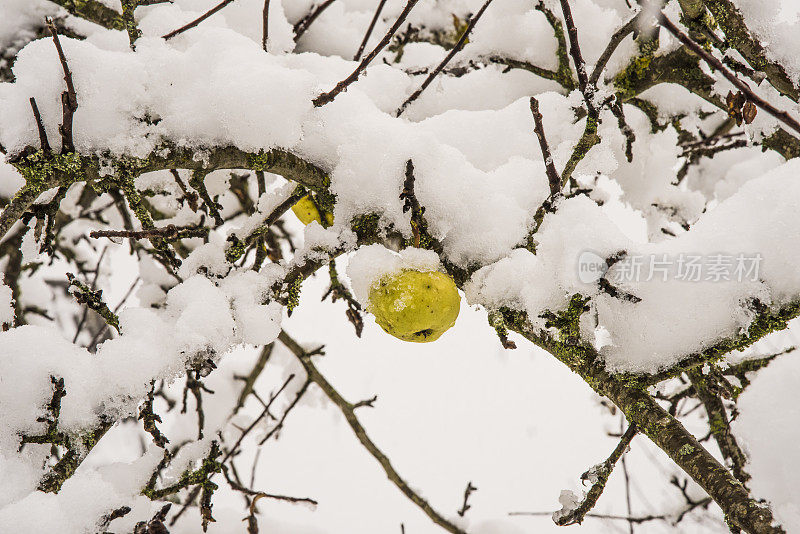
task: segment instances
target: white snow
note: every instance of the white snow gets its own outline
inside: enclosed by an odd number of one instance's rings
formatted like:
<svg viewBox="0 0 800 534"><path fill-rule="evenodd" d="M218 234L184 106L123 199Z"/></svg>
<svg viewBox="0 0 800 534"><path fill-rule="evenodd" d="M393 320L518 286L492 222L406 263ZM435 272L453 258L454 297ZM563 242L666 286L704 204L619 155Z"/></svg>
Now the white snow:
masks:
<svg viewBox="0 0 800 534"><path fill-rule="evenodd" d="M14 321L14 303L11 288L4 284L0 283L0 324L12 324Z"/></svg>
<svg viewBox="0 0 800 534"><path fill-rule="evenodd" d="M430 498L457 510L458 491L449 485L469 457L483 477L505 489L490 494L492 516L475 511L468 522L472 533L514 532L528 524L505 517L504 503L498 496L542 477L553 489L567 484L539 460L525 465L524 474L498 475L505 460L484 453L509 448L509 457L527 460L534 434L485 415L515 403L537 409L563 392L554 384L529 383L532 371L558 374L529 353L525 360L490 353L495 344L484 311L507 307L526 312L535 328L544 328L546 312L561 312L575 293L591 299L581 320L581 337L598 350L610 370L650 374L749 328L755 301L774 309L795 302L800 294L800 163L762 152L757 145L704 159L677 184L677 173L686 160L676 128L650 132L650 120L634 105L622 106L633 132L633 162L625 154L625 138L608 110L601 112L600 141L578 165L572 177L590 192L560 201L531 238L535 212L550 193L538 141L534 133L528 98L539 100L553 164L560 173L586 124L577 112L584 97L534 73L490 63L492 56L522 60L545 69L556 69L556 42L546 16L529 0L495 0L451 66L467 69L459 76L441 75L400 119L394 113L447 51L432 43L406 43L399 61L396 47L386 48L359 79L332 103L315 109L311 99L351 73L357 64L351 60L378 3L373 0L337 0L296 44L292 28L316 1L271 1L268 49L261 50L263 0L241 0L166 43L160 36L200 16L217 0L180 0L137 9L143 35L131 50L126 32L109 31L67 16L50 2L6 0L0 8L0 50L16 52L15 83L0 83L0 142L10 155L40 143L28 98L35 97L51 144L58 145L64 80L57 54L49 38L29 42L45 15L60 13L86 40L60 37L77 87L79 105L73 126L77 151L97 155L144 157L170 146L195 148L199 161L215 148L235 146L248 152L283 148L315 164L330 177L335 225L326 229L314 221L301 231L297 221L284 222L304 244L257 272L225 261L228 236L247 237L292 193L296 184L272 176L253 213L241 213L203 238L182 240L187 254L175 277L146 255L124 267L142 279L131 301L119 311L122 335L103 342L95 354L72 342L74 301L65 302L54 280L62 280L67 262L97 262L97 242L85 238L95 228L122 227L115 210L64 225L58 238L73 245L74 257L50 261L39 253L39 227L31 221L21 247L20 306L45 310L49 317L26 313L29 324L0 333L0 528L78 533L91 528L110 509L127 504L139 519L152 515L152 506L137 494L159 456L158 451L127 451L130 462L89 458L57 497L35 491L46 457L45 447L29 446L17 453L21 434L42 433L53 377L65 379L59 430L80 434L104 416L132 416L154 379L169 382L179 396L186 368L209 360L221 368L208 378L217 397L208 403L205 440L196 440L192 414L170 417L164 424L173 440L194 442L182 449L169 476L177 477L206 453L217 433L234 440L250 412L228 419L240 384L232 377L250 371L234 359L276 339L284 322L283 307L272 299L272 290L291 267L343 253L355 299L366 306L370 288L380 278L403 269L443 270L443 263L474 272L463 290L479 311L464 311L466 331L480 331L478 316L492 346L467 336L450 344L411 349L381 335L365 314L365 345L344 345L341 324L332 345L361 366L330 357L321 364L352 399L380 384L393 393L388 410L405 425L380 425L367 409L363 420L408 457L399 462ZM759 374L743 398L735 428L748 446L754 491L775 503L775 512L788 527L800 524L800 507L792 485L800 465L793 385L800 379L793 356L781 358ZM799 12L790 1L737 2L771 57L786 64L796 81L800 74ZM383 236L413 235L401 200L408 161L413 163L415 195L424 209L428 229L444 248L441 258L432 251L377 244L358 248L350 223L360 216L377 216ZM611 34L635 13L619 0L575 0L574 15L590 72ZM659 107L659 120L675 119L686 132L705 136L720 124L697 116L715 108L679 87L658 85L641 96ZM320 472L342 475L316 443L275 444L287 465L272 465L289 491ZM401 30L454 32L482 0L420 1ZM137 177L136 188L157 194L147 199L165 218L157 223L199 224L200 217L178 198L183 194L167 171ZM307 425L328 430L331 450L349 450L347 429L316 390L300 405ZM757 271L738 280L708 271L697 281L678 280L684 256L700 257L707 269L712 259L758 258ZM210 195L218 196L224 215L240 212L229 172L218 169L205 179ZM431 433L450 421L443 398L459 400L484 417L478 430L463 416L452 437ZM631 38L624 39L601 79L600 95L637 50ZM24 183L14 167L0 161L0 201L9 200ZM289 324L305 334L308 347L334 324L315 315ZM81 206L82 185L73 185L61 205L65 214L101 208L107 197ZM380 39L406 2L389 0L371 37L367 50ZM757 142L778 123L762 111L738 138ZM297 512L264 521L264 530L307 532L307 527L285 526L284 517L304 518L298 525L315 522ZM15 321L11 287L0 285L0 327ZM272 378L301 373L292 356L276 354ZM797 116L798 107L763 83L757 88L771 102ZM117 280L118 257L97 268L99 288ZM321 517L334 519L326 528L342 532L348 525L333 505L320 504ZM118 424L108 436L135 436L132 425ZM113 256L127 251L127 243L103 241ZM474 391L499 391L484 409ZM564 489L560 502L570 508L579 494ZM371 532L390 531L386 517L375 519ZM679 45L662 31L663 52ZM618 293L614 296L597 284L602 275ZM722 80L713 86L723 98L730 85ZM555 491L537 505L555 508ZM565 449L591 440L567 437ZM356 495L368 500L367 484L354 489ZM774 419L768 435L763 428L765 413ZM524 508L517 492L502 495ZM605 259L621 259L606 273ZM639 260L639 276L625 278ZM558 15L558 2L543 4Z"/></svg>
<svg viewBox="0 0 800 534"><path fill-rule="evenodd" d="M800 381L800 361L794 353L776 358L768 367L757 372L750 385L741 396L738 403L739 414L731 426L735 434L743 443L748 457L747 472L753 477L749 484L756 496L769 500L778 521L790 532L800 527L800 496L796 490L797 474L800 469L800 424L800 404L797 398L797 385ZM768 418L769 426L764 426Z"/></svg>

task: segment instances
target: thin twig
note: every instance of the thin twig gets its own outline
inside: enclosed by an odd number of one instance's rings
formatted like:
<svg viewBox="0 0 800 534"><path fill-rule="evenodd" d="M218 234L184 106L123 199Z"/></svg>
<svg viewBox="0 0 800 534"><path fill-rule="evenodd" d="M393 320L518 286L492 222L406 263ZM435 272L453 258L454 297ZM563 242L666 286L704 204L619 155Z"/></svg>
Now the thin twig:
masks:
<svg viewBox="0 0 800 534"><path fill-rule="evenodd" d="M47 18L47 26L51 33L64 73L64 77L67 87L68 92L71 94L71 98L75 98L75 90L72 75L70 70L58 36L57 30L51 18Z"/></svg>
<svg viewBox="0 0 800 534"><path fill-rule="evenodd" d="M570 44L569 51L577 72L579 88L584 97L587 113L585 129L579 141L574 147L570 157L561 173L561 189L569 182L574 186L572 174L577 165L594 145L601 141L597 133L597 128L599 121L599 109L594 105L595 86L588 81L585 62L583 58L578 40L578 35L572 15L569 0L560 0L561 6Z"/></svg>
<svg viewBox="0 0 800 534"><path fill-rule="evenodd" d="M326 0L314 9L294 25L293 32L294 30L294 41L297 42L310 26L335 0Z"/></svg>
<svg viewBox="0 0 800 534"><path fill-rule="evenodd" d="M232 448L231 448L223 459L223 463L229 459L237 450L243 440L258 424L267 414L272 404L278 397L293 379L295 375L291 374L286 380L276 393L272 394L269 401L262 412L241 434Z"/></svg>
<svg viewBox="0 0 800 534"><path fill-rule="evenodd" d="M245 240L248 245L254 243L257 237L267 233L270 227L277 222L280 217L302 198L307 194L305 190L298 187L282 202L272 210L263 221Z"/></svg>
<svg viewBox="0 0 800 534"><path fill-rule="evenodd" d="M235 0L224 0L196 19L181 27L169 33L162 36L163 39L168 40L194 27L220 10Z"/></svg>
<svg viewBox="0 0 800 534"><path fill-rule="evenodd" d="M126 293L114 309L113 312L116 315L131 295L142 278L137 277L131 285ZM93 338L87 348L90 352L94 352L95 348L101 337L109 328L108 324L104 323L102 327Z"/></svg>
<svg viewBox="0 0 800 534"><path fill-rule="evenodd" d="M578 40L578 33L572 15L569 0L560 0L561 6L570 43L570 47L569 51L575 65L578 79L579 87L584 96L589 113L593 115L594 109L593 99L595 90L593 85L588 84L585 62L582 55Z"/></svg>
<svg viewBox="0 0 800 534"><path fill-rule="evenodd" d="M62 123L59 129L62 139L62 154L76 151L75 150L72 131L73 119L74 114L78 107L77 95L75 90L71 71L70 70L58 36L57 30L51 18L47 18L46 22L53 39L62 67L67 90L61 94L62 106Z"/></svg>
<svg viewBox="0 0 800 534"><path fill-rule="evenodd" d="M188 509L195 500L199 494L202 488L202 485L196 485L190 492L186 498L182 507L170 520L170 526L174 526L183 513Z"/></svg>
<svg viewBox="0 0 800 534"><path fill-rule="evenodd" d="M256 450L254 459L252 463L250 481L250 485L251 487L255 485L255 481L258 463L260 458L261 450L262 449L258 448Z"/></svg>
<svg viewBox="0 0 800 534"><path fill-rule="evenodd" d="M694 501L690 503L683 509L674 513L658 514L639 516L628 516L608 514L592 513L587 513L584 517L607 520L615 520L624 521L637 524L660 520L668 521L672 524L676 524L682 520L685 515L697 508L707 508L713 501L709 496L698 501ZM543 512L510 512L508 516L550 516L551 512L541 511Z"/></svg>
<svg viewBox="0 0 800 534"><path fill-rule="evenodd" d="M488 7L492 0L486 0L474 17L471 18L466 28L457 42L447 55L431 73L427 77L419 88L406 99L396 111L396 117L399 117L411 103L415 101L438 75L455 55L462 49L472 29Z"/></svg>
<svg viewBox="0 0 800 534"><path fill-rule="evenodd" d="M226 253L226 257L231 264L244 254L245 248L255 245L260 247L259 243L270 235L270 227L277 222L280 217L302 198L307 194L306 190L302 187L298 185L291 194L268 214L262 223L249 234L241 239L234 234L227 237L230 244ZM253 268L260 267L260 263L256 261Z"/></svg>
<svg viewBox="0 0 800 534"><path fill-rule="evenodd" d="M346 314L349 321L354 326L357 337L360 337L363 330L363 318L361 312L361 305L339 279L335 264L335 260L333 257L329 263L329 273L331 285L322 298L322 302L330 295L331 301L335 302L340 299L344 300L347 304L348 308Z"/></svg>
<svg viewBox="0 0 800 534"><path fill-rule="evenodd" d="M255 365L247 377L243 377L244 385L237 401L237 403L233 411L233 415L237 413L239 409L243 406L248 396L254 392L254 386L256 381L262 372L270 358L274 347L273 342L264 346Z"/></svg>
<svg viewBox="0 0 800 534"><path fill-rule="evenodd" d="M93 279L91 285L91 290L95 290L98 277L101 264L108 249L108 246L103 248L103 249L94 270L94 274ZM76 328L76 331L73 338L72 343L76 343L85 322L87 318L88 312L88 307L84 307L83 310L82 316Z"/></svg>
<svg viewBox="0 0 800 534"><path fill-rule="evenodd" d="M627 466L627 462L624 453L620 459L625 485L626 510L629 517L632 517L632 509L630 485L630 478ZM634 534L634 522L628 522L629 534ZM620 433L623 427L625 418L623 414L620 414ZM627 434L627 433L623 434L623 439ZM630 426L628 430L632 429ZM634 433L635 435L635 428Z"/></svg>
<svg viewBox="0 0 800 534"><path fill-rule="evenodd" d="M370 37L380 15L387 0L380 0L373 17L361 43L356 53L353 58L354 61L358 61L362 54Z"/></svg>
<svg viewBox="0 0 800 534"><path fill-rule="evenodd" d="M344 91L359 78L360 74L385 47L399 28L405 21L409 13L419 0L408 0L404 8L393 25L374 49L368 54L348 77L341 81L330 91L321 94L314 98L313 103L315 107L321 107L333 101L337 95Z"/></svg>
<svg viewBox="0 0 800 534"><path fill-rule="evenodd" d="M469 509L471 509L471 505L468 504L469 498L473 492L475 492L478 488L472 485L471 480L466 487L464 494L463 503L461 509L457 512L460 517L464 517L464 516Z"/></svg>
<svg viewBox="0 0 800 534"><path fill-rule="evenodd" d="M255 496L255 497L250 506L250 512L253 513L255 509L255 504L259 498L267 498L295 503L306 503L314 505L319 504L316 500L309 498L288 496L275 494L271 494L250 489L244 486L240 483L230 478L227 467L223 464L222 471L224 477L232 489L251 496Z"/></svg>
<svg viewBox="0 0 800 534"><path fill-rule="evenodd" d="M268 30L269 14L269 10L270 0L264 0L264 5L262 13L262 47L265 52L268 48Z"/></svg>
<svg viewBox="0 0 800 534"><path fill-rule="evenodd" d="M255 497L251 506L251 511L258 499L263 498L268 498L272 499L285 501L293 503L306 503L317 506L318 502L316 500L309 498L288 496L275 494L270 494L262 492L256 492L251 495L255 495Z"/></svg>
<svg viewBox="0 0 800 534"><path fill-rule="evenodd" d="M318 370L311 360L310 355L284 331L281 331L278 338L297 358L305 370L310 381L314 382L339 409L362 445L379 463L388 477L406 497L419 507L432 521L452 534L466 534L463 530L446 519L434 509L425 499L412 489L393 467L390 460L375 444L369 437L356 416L352 404L345 400Z"/></svg>
<svg viewBox="0 0 800 534"><path fill-rule="evenodd" d="M89 237L94 238L106 237L109 238L120 238L143 239L158 238L171 240L176 239L182 239L196 237L204 237L208 235L209 229L205 227L180 227L170 224L168 226L146 229L138 231L122 230L103 230L90 232Z"/></svg>
<svg viewBox="0 0 800 534"><path fill-rule="evenodd" d="M34 97L29 98L30 103L37 127L38 132L40 140L40 146L43 152L50 152L50 147L46 132L42 120L36 101Z"/></svg>
<svg viewBox="0 0 800 534"><path fill-rule="evenodd" d="M363 407L367 407L374 408L374 404L378 399L377 395L373 395L373 397L359 401L353 404L353 410Z"/></svg>
<svg viewBox="0 0 800 534"><path fill-rule="evenodd" d="M525 61L497 56L491 56L486 59L490 62L506 66L502 73L507 72L512 69L518 69L525 70L534 74L539 77L557 82L570 92L574 88L569 84L573 83L568 79L563 79L559 72L546 69ZM426 69L420 73L428 72Z"/></svg>
<svg viewBox="0 0 800 534"><path fill-rule="evenodd" d="M185 201L188 202L190 208L193 212L197 212L198 208L197 202L199 197L194 191L189 191L187 187L181 178L179 173L177 169L169 169L176 183L181 190L184 196Z"/></svg>
<svg viewBox="0 0 800 534"><path fill-rule="evenodd" d="M310 380L306 380L302 386L298 390L293 401L289 404L281 417L276 424L262 439L259 443L259 446L265 443L282 429L286 419L291 412L297 405L307 391L310 384Z"/></svg>
<svg viewBox="0 0 800 534"><path fill-rule="evenodd" d="M588 153L591 148L600 142L600 138L597 133L598 121L598 111L594 107L587 116L584 131L581 137L574 147L571 155L564 167L561 173L562 189L572 178L572 174L578 165Z"/></svg>
<svg viewBox="0 0 800 534"><path fill-rule="evenodd" d="M633 129L627 124L622 103L615 99L614 102L609 105L609 108L617 120L618 126L621 132L626 137L626 158L628 162L633 162L633 144L636 139Z"/></svg>
<svg viewBox="0 0 800 534"><path fill-rule="evenodd" d="M138 29L135 18L135 10L138 5L144 5L144 0L122 0L121 3L123 22L129 39L129 43L131 50L135 51L135 42L142 34L141 30Z"/></svg>
<svg viewBox="0 0 800 534"><path fill-rule="evenodd" d="M621 438L617 446L607 459L582 475L583 480L592 476L597 478L579 506L563 513L557 512L552 516L554 521L558 526L563 526L581 523L588 512L592 509L603 492L607 481L616 463L622 456L639 430L635 424L631 424Z"/></svg>
<svg viewBox="0 0 800 534"><path fill-rule="evenodd" d="M596 87L602 72L616 49L626 36L634 31L639 24L643 12L639 12L615 32L612 36L608 44L598 59L588 80L588 86Z"/></svg>
<svg viewBox="0 0 800 534"><path fill-rule="evenodd" d="M739 90L747 96L748 100L800 134L800 123L784 111L778 109L755 93L746 82L740 80L737 76L724 66L722 62L708 52L700 45L683 32L660 11L657 16L658 22L693 52L718 71Z"/></svg>
<svg viewBox="0 0 800 534"><path fill-rule="evenodd" d="M555 197L559 194L561 187L561 179L556 170L548 143L545 134L542 116L539 110L539 101L534 97L530 97L530 107L534 121L534 130L539 142L549 183L551 197Z"/></svg>

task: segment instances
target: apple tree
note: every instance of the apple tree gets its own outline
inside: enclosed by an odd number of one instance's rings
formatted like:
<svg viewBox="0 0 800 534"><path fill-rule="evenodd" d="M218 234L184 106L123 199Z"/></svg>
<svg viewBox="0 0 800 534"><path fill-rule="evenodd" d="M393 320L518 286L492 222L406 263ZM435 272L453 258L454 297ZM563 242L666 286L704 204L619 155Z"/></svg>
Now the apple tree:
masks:
<svg viewBox="0 0 800 534"><path fill-rule="evenodd" d="M296 495L265 489L255 474L299 414L334 408L357 449L424 521L414 532L484 533L540 531L543 524L638 531L784 533L800 529L800 504L794 481L800 473L800 366L794 352L792 320L800 314L800 162L800 9L786 0L6 0L0 4L0 241L0 474L0 531L15 532L319 532L267 523L266 502L292 509L325 505L312 484ZM396 462L389 441L445 440L445 435L372 434L382 411L378 396L351 397L358 364L331 374L325 364L337 343L368 344L375 359L384 348L412 358L426 350L426 365L407 363L394 373L408 403L422 387L415 379L440 373L443 387L424 403L467 420L467 405L450 393L463 364L444 366L454 342L468 363L488 335L500 356L482 359L487 380L469 396L485 403L514 387L535 391L547 385L517 358L548 358L596 398L579 408L598 420L622 422L611 442L603 432L583 445L606 450L594 466L575 465L573 488L551 495L552 508L500 506L501 485L463 478L448 498L415 480L438 470L436 460ZM492 475L548 462L479 446L474 454L502 457ZM632 485L672 491L641 514L630 507ZM384 531L366 504L346 529L351 532ZM522 426L531 406L510 405L502 429ZM338 483L337 495L357 491L368 479L355 475ZM504 387L488 380L515 353ZM602 505L625 495L627 513L607 513ZM653 461L625 462L636 446L651 452ZM546 408L556 414L568 401L553 392ZM436 416L422 409L414 420L437 427ZM221 500L238 508L234 519L219 514ZM324 279L323 308L310 287ZM479 315L485 328L458 325ZM318 455L330 445L318 437Z"/></svg>

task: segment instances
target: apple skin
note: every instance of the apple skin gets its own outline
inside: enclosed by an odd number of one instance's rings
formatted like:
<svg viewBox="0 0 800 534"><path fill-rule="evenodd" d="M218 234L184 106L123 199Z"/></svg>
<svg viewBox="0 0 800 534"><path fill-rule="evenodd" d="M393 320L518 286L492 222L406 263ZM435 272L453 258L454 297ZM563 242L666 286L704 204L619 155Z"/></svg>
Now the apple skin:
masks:
<svg viewBox="0 0 800 534"><path fill-rule="evenodd" d="M314 221L316 221L324 226L330 226L333 222L333 214L324 211L326 225L324 224L320 216L320 212L314 202L308 194L296 202L291 209L302 223L306 225Z"/></svg>
<svg viewBox="0 0 800 534"><path fill-rule="evenodd" d="M433 342L454 325L460 311L460 296L452 278L444 273L433 271L418 271L409 269L384 277L370 289L368 309L375 317L377 323L387 333L401 340L412 342Z"/></svg>

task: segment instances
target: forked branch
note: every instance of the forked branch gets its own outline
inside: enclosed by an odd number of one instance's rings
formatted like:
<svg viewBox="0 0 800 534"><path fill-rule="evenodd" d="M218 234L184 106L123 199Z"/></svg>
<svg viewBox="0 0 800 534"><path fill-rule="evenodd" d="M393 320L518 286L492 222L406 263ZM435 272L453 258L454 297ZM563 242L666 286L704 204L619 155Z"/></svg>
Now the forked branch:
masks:
<svg viewBox="0 0 800 534"><path fill-rule="evenodd" d="M318 370L312 361L309 353L285 332L281 331L278 339L294 354L305 370L310 381L317 385L323 392L338 408L362 445L380 464L390 481L396 485L401 492L423 511L432 521L452 534L467 534L462 529L445 518L440 514L402 478L392 465L390 460L377 446L368 435L355 414L354 405L344 399Z"/></svg>
<svg viewBox="0 0 800 534"><path fill-rule="evenodd" d="M379 53L383 50L400 27L404 23L410 12L419 0L408 0L405 7L392 26L375 48L363 59L352 73L348 77L341 81L331 90L321 94L314 98L313 103L315 107L321 107L333 101L337 95L346 90L353 83L358 79L361 74Z"/></svg>

